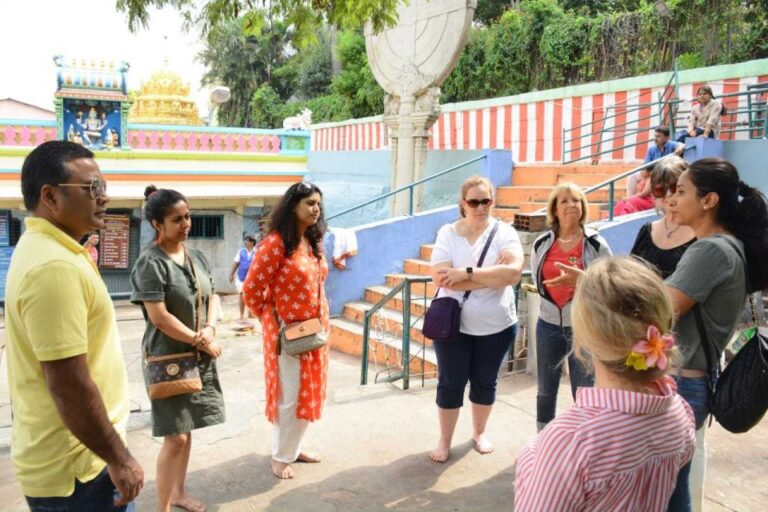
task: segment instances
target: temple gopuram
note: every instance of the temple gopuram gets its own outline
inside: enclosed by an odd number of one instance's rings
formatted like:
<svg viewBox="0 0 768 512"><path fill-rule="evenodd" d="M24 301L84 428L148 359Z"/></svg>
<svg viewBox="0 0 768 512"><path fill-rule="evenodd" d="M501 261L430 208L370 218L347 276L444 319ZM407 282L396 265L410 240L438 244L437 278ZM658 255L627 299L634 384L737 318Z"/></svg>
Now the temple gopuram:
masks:
<svg viewBox="0 0 768 512"><path fill-rule="evenodd" d="M259 223L288 187L306 176L310 132L297 130L276 130L205 126L200 118L198 107L190 95L190 86L166 64L142 83L137 95L129 94L129 63L56 56L57 88L51 96L57 119L0 119L0 287L5 283L4 271L23 228L24 209L20 186L20 171L25 157L34 147L48 140L68 140L85 145L95 153L95 159L109 184L108 222L101 234L98 266L111 294L116 297L126 297L130 291L130 271L142 247L152 242L154 231L143 218L144 190L148 184L178 190L188 198L193 215L189 246L206 252L214 267L214 276L220 291L235 291L227 279L232 260L245 234L258 234Z"/></svg>

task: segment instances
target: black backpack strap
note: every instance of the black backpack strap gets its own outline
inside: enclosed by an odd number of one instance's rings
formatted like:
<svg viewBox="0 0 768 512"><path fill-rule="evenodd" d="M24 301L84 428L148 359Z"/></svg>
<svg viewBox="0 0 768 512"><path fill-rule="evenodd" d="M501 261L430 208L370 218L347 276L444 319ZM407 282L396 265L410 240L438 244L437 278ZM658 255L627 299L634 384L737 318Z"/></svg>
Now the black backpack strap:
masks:
<svg viewBox="0 0 768 512"><path fill-rule="evenodd" d="M699 304L696 304L693 309L697 327L700 337L700 342L706 358L708 375L707 383L709 403L711 403L715 394L717 381L721 371L719 358L717 348L710 340L707 334L704 324L702 315ZM709 412L709 427L712 423L712 416Z"/></svg>

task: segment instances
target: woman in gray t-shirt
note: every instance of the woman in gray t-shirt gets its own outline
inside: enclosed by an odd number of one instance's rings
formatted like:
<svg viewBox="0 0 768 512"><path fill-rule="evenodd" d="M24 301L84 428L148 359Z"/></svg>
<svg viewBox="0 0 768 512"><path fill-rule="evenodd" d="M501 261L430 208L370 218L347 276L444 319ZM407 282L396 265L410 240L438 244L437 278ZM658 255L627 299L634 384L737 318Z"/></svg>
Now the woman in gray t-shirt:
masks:
<svg viewBox="0 0 768 512"><path fill-rule="evenodd" d="M697 456L693 457L694 472L688 465L681 470L669 510L691 510L691 493L695 503L701 499L703 484L704 431L702 427L708 414L708 367L695 316L695 307L700 311L707 337L716 346L718 359L739 321L747 292L764 289L768 284L768 267L760 263L768 256L768 210L765 197L757 190L742 182L734 166L721 158L707 158L696 161L679 178L676 192L667 202L676 224L689 226L694 230L697 240L684 254L675 271L666 281L678 317L677 342L682 354L681 369L676 377L679 393L692 407L696 421L699 443L696 454L701 456L702 468L700 473L696 471ZM689 488L689 472L692 476Z"/></svg>

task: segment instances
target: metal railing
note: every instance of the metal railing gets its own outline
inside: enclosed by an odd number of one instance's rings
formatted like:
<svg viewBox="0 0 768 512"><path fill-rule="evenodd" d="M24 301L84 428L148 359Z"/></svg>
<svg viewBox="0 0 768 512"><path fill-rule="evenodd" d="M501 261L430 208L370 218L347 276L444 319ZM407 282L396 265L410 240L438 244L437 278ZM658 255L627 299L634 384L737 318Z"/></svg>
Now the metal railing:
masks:
<svg viewBox="0 0 768 512"><path fill-rule="evenodd" d="M400 364L401 370L393 375L391 371L393 367L388 365L385 369L377 372L374 383L383 382L392 382L403 379L403 389L409 389L410 383L410 366L412 358L410 350L411 330L424 315L428 306L427 284L433 281L431 277L406 277L380 300L364 313L363 324L363 341L362 354L361 385L368 384L369 348L371 337L371 321L384 306L397 295L402 293L402 308L401 359ZM424 311L412 324L411 320L412 283L424 283L423 301L424 305ZM425 372L425 356L426 344L422 344L420 352L422 385L424 384ZM384 372L389 374L386 378L379 380L378 375ZM383 332L378 345L385 345ZM374 358L377 364L378 358Z"/></svg>
<svg viewBox="0 0 768 512"><path fill-rule="evenodd" d="M647 128L626 129L631 125L628 121L610 128L606 128L608 120L635 113L645 109L653 110L656 106L659 112L637 117L633 122L639 126L640 122L658 117L660 125L668 125L674 117L676 105L669 102L676 97L679 89L679 78L676 64L668 81L656 101L608 105L603 109L601 117L597 120L593 119L580 125L562 130L561 147L563 158L563 164L567 164L582 160L589 159L596 161L601 155L628 148L638 146L637 142L603 150L603 144L612 142L630 136L647 131ZM609 132L621 134L605 140L604 134ZM573 154L577 151L581 154L582 150L587 150L585 155L573 158ZM594 128L597 123L601 124L598 130ZM579 135L571 135L578 130ZM595 145L595 151L590 150ZM572 155L569 160L567 154ZM568 142L570 147L566 149Z"/></svg>
<svg viewBox="0 0 768 512"><path fill-rule="evenodd" d="M682 105L689 102L680 98L679 89L679 74L676 63L669 80L656 101L629 104L625 103L606 106L601 113L601 117L562 131L561 150L563 157L562 163L567 164L587 159L597 162L602 155L625 149L647 144L646 140L627 143L620 146L603 149L604 145L649 131L651 127L641 128L639 123L658 117L658 125L670 127L670 134L674 136L677 128L686 124L690 110L681 109ZM718 101L728 102L728 112L722 116L719 139L746 131L751 139L768 138L768 83L760 83L747 86L746 90L718 95ZM638 112L638 118L608 127L609 121ZM647 109L651 114L639 115L642 109ZM573 157L575 152L579 152L579 156ZM741 98L747 100L742 104Z"/></svg>
<svg viewBox="0 0 768 512"><path fill-rule="evenodd" d="M410 277L404 276L403 280L389 291L385 296L364 313L363 322L363 343L361 359L361 385L367 385L368 381L371 334L373 319L382 317L380 311L392 299L401 294L402 311L401 344L401 355L399 364L392 366L388 365L382 370L377 371L374 382L392 382L403 379L403 390L409 389L411 373L410 369L411 361L419 357L421 364L421 370L420 374L423 387L426 374L425 369L425 359L426 343L422 343L417 355L411 355L411 331L425 315L430 302L427 292L427 285L432 282L432 278L427 276L421 277ZM413 301L412 288L413 283L424 285L424 292L421 298L423 302L423 312L412 322L411 305ZM523 278L532 276L529 268L521 271L521 280L515 286L515 309L519 311L520 288ZM514 341L509 349L513 359L518 356L514 351ZM388 345L381 337L376 345ZM379 380L378 375L385 372L389 373L386 377ZM399 371L392 373L393 367L398 367ZM376 365L378 360L375 356L374 361ZM398 337L392 336L393 340Z"/></svg>
<svg viewBox="0 0 768 512"><path fill-rule="evenodd" d="M735 107L732 100L727 106L727 113L721 116L721 128L718 139L724 140L726 135L731 135L730 140L734 134L741 132L749 132L749 139L757 139L768 138L768 83L749 85L746 90L723 94L719 95L717 99L725 104L728 99L736 99ZM678 108L673 120L671 133L674 133L675 127L686 126L691 109L685 110ZM676 98L673 102L678 105L687 102ZM739 121L739 117L746 115L746 120ZM745 105L739 100L746 98Z"/></svg>
<svg viewBox="0 0 768 512"><path fill-rule="evenodd" d="M337 218L382 200L403 192L408 191L409 195L409 215L413 216L414 210L414 191L415 187L450 173L474 163L482 160L488 158L487 154L484 154L434 174L421 179L392 191L386 193L356 205L326 218L327 221Z"/></svg>

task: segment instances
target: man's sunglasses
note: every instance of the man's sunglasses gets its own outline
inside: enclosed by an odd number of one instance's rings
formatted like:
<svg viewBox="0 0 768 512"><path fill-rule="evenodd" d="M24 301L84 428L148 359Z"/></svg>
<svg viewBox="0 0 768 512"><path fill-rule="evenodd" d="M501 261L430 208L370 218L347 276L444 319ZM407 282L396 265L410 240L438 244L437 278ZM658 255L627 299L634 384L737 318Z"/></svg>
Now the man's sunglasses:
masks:
<svg viewBox="0 0 768 512"><path fill-rule="evenodd" d="M482 200L474 199L465 200L466 204L471 208L475 209L479 207L481 205L485 207L489 206L492 202L493 200L489 198L485 198L487 199L480 199Z"/></svg>
<svg viewBox="0 0 768 512"><path fill-rule="evenodd" d="M660 199L665 198L668 192L673 195L676 193L676 189L677 187L676 183L672 183L667 185L661 184L653 186L653 193L654 197Z"/></svg>
<svg viewBox="0 0 768 512"><path fill-rule="evenodd" d="M107 182L100 178L94 178L88 183L64 183L55 185L61 187L71 187L88 188L91 198L95 199L106 196L107 188Z"/></svg>

